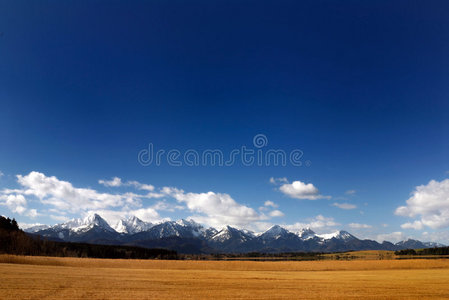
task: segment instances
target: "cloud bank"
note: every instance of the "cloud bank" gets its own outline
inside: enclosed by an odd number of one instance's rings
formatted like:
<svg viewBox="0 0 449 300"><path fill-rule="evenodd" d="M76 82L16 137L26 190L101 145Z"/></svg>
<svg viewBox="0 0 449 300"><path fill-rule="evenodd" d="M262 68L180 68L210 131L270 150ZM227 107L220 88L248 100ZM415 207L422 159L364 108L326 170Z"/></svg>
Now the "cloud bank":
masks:
<svg viewBox="0 0 449 300"><path fill-rule="evenodd" d="M412 218L416 218L414 221L403 224L401 228L420 230L426 226L433 229L448 228L449 226L449 179L446 179L440 182L432 180L426 185L417 186L407 201L405 206L401 206L396 209L395 214L401 216Z"/></svg>

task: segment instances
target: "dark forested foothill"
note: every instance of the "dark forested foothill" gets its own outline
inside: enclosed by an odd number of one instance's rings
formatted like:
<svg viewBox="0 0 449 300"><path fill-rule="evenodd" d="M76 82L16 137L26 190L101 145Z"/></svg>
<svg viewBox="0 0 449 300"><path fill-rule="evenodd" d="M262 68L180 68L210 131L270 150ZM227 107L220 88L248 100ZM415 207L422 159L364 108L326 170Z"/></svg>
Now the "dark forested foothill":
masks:
<svg viewBox="0 0 449 300"><path fill-rule="evenodd" d="M397 255L416 255L420 256L427 255L449 255L449 247L435 247L435 248L415 249L407 249L395 251L396 256Z"/></svg>

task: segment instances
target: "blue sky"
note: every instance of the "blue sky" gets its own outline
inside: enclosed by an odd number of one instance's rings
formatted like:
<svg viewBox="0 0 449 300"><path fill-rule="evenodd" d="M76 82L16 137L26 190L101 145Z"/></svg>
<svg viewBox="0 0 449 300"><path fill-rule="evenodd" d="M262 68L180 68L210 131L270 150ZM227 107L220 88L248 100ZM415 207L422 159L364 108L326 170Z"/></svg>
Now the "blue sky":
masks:
<svg viewBox="0 0 449 300"><path fill-rule="evenodd" d="M118 216L134 213L149 221L191 217L216 227L226 222L260 231L274 223L285 225L292 230L307 225L320 232L344 228L361 237L396 240L408 237L449 242L449 159L449 86L449 32L448 3L444 1L343 1L132 1L63 1L3 1L0 5L0 169L0 214L14 217L22 223L55 223L93 211L100 211L112 221ZM151 143L158 150L177 149L182 154L191 149L201 153L208 149L217 149L227 154L244 146L257 151L252 138L262 133L269 143L260 150L278 149L289 153L296 148L302 151L302 166L244 165L238 162L230 166L172 166L165 161L158 165L142 166L137 154ZM115 176L122 180L109 183Z"/></svg>

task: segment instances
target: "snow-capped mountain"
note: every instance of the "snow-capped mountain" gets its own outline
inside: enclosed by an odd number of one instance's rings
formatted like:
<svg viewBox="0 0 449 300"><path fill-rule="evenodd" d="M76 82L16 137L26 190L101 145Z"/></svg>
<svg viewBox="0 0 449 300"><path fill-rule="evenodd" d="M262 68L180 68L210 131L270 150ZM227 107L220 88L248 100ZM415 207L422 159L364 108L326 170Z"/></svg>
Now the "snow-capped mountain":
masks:
<svg viewBox="0 0 449 300"><path fill-rule="evenodd" d="M100 216L97 214L88 214L85 218L81 218L73 219L61 224L58 224L54 226L49 228L55 230L68 230L80 233L81 232L85 232L96 227L103 229L107 231L114 232L114 229L110 227L108 223Z"/></svg>
<svg viewBox="0 0 449 300"><path fill-rule="evenodd" d="M215 242L222 243L230 241L236 241L242 243L247 241L251 239L252 237L251 235L246 233L247 232L232 227L227 225L210 238L211 241Z"/></svg>
<svg viewBox="0 0 449 300"><path fill-rule="evenodd" d="M26 232L33 233L43 230L44 230L50 227L49 225L37 224L39 225L29 226L31 227L27 227L23 230Z"/></svg>
<svg viewBox="0 0 449 300"><path fill-rule="evenodd" d="M205 233L206 230L202 225L198 223L191 219L188 220L184 219L180 219L182 220L178 220L176 223L184 227L184 228L188 228L189 231L191 231L192 235L196 237L203 236L207 233Z"/></svg>
<svg viewBox="0 0 449 300"><path fill-rule="evenodd" d="M24 230L30 233L40 235L49 239L78 242L135 245L146 247L154 247L173 249L180 252L191 253L238 252L280 252L321 251L326 252L356 250L399 250L409 248L422 248L440 246L444 246L436 243L424 243L414 240L403 241L395 244L388 242L379 243L371 240L361 240L348 232L341 230L326 234L316 234L311 228L305 228L294 233L278 225L274 225L264 232L257 235L250 231L229 226L225 226L219 231L212 227L207 228L191 219L187 220L169 221L153 224L145 222L136 217L131 217L119 221L112 228L99 214L91 214L82 219L74 219L67 222L50 227L43 225L39 227L31 227Z"/></svg>
<svg viewBox="0 0 449 300"><path fill-rule="evenodd" d="M429 248L440 247L445 247L445 245L437 242L424 242L423 244L427 247Z"/></svg>
<svg viewBox="0 0 449 300"><path fill-rule="evenodd" d="M265 240L271 239L275 239L275 240L280 238L285 237L292 233L282 227L278 225L275 225L271 227L259 236L260 239Z"/></svg>
<svg viewBox="0 0 449 300"><path fill-rule="evenodd" d="M407 240L396 243L395 246L399 247L402 249L410 249L429 248L440 247L444 247L445 245L439 243L431 242L422 242L417 240L411 239L407 239Z"/></svg>
<svg viewBox="0 0 449 300"><path fill-rule="evenodd" d="M209 237L215 234L216 230L212 228L207 229L200 224L195 222L194 220L188 220L183 219L176 221L168 221L158 224L154 225L148 229L135 234L134 236L130 237L131 240L154 239L160 239L173 237L184 238L195 238L204 239Z"/></svg>
<svg viewBox="0 0 449 300"><path fill-rule="evenodd" d="M131 216L131 217L124 219L119 220L112 228L119 233L126 234L134 234L140 232L149 230L153 225L152 223L142 221L142 220L134 216Z"/></svg>
<svg viewBox="0 0 449 300"><path fill-rule="evenodd" d="M329 240L334 239L346 241L354 239L356 239L355 237L346 231L341 230L339 231L338 231L327 234L315 235L318 237L322 239L323 240Z"/></svg>
<svg viewBox="0 0 449 300"><path fill-rule="evenodd" d="M35 232L35 233L43 236L49 238L59 239L67 241L86 241L109 239L115 239L117 232L112 228L109 225L102 217L97 214L90 214L81 220L81 218L73 219L64 223L60 224Z"/></svg>
<svg viewBox="0 0 449 300"><path fill-rule="evenodd" d="M316 233L311 229L308 227L306 228L300 229L296 234L302 241L312 239L316 237Z"/></svg>

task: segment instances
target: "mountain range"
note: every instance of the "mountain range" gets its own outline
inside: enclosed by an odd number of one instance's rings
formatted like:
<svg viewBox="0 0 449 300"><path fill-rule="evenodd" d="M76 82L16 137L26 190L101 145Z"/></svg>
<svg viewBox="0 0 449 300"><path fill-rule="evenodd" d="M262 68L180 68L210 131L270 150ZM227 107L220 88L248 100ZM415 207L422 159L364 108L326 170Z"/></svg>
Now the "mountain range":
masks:
<svg viewBox="0 0 449 300"><path fill-rule="evenodd" d="M25 229L29 234L38 235L51 240L73 242L82 242L99 244L128 245L152 248L165 248L177 251L181 253L234 253L257 252L273 253L280 252L331 252L355 250L395 250L424 248L445 246L437 243L423 242L411 239L393 244L387 241L380 243L373 240L359 239L348 232L342 230L327 234L316 234L311 228L304 228L297 232L292 232L278 225L273 226L264 232L259 234L225 225L220 231L212 227L207 228L191 219L189 220L168 221L156 224L145 222L134 216L119 221L111 227L99 214L91 214L82 219L75 219L52 226L40 225Z"/></svg>

